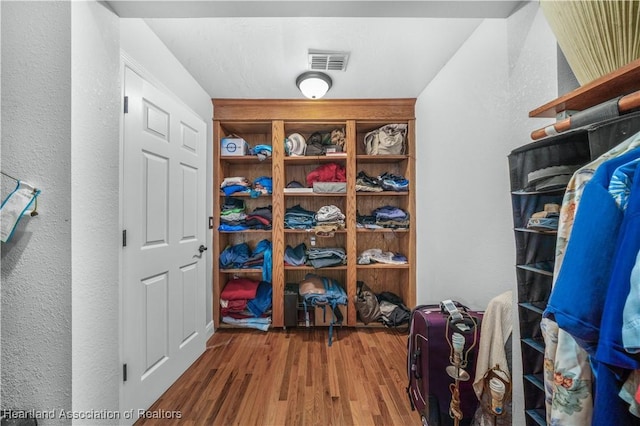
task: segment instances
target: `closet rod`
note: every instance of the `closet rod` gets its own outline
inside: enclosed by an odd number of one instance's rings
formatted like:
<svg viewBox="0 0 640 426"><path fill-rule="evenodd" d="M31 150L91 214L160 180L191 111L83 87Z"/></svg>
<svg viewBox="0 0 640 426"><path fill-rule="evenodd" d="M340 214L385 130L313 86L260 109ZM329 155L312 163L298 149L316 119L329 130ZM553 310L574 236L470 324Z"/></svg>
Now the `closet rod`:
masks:
<svg viewBox="0 0 640 426"><path fill-rule="evenodd" d="M531 139L536 140L572 129L571 117L567 118L559 121L549 126L535 130L531 134ZM637 91L630 94L620 97L617 103L618 111L620 114L629 112L639 107L640 107L640 91Z"/></svg>

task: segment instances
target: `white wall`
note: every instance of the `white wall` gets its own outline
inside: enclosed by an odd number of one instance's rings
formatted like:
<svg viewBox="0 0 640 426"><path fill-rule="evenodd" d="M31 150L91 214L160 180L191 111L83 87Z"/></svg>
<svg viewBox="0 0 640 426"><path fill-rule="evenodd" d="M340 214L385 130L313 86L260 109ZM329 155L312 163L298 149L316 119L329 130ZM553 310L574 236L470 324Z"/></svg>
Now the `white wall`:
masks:
<svg viewBox="0 0 640 426"><path fill-rule="evenodd" d="M508 62L506 44L507 20L485 20L419 97L416 106L416 123L418 136L417 157L422 166L418 168L416 177L418 188L417 202L418 220L418 244L417 294L419 303L431 303L446 299L455 299L475 309L483 308L492 297L512 287L514 276L508 168L505 155L520 142L505 137L509 125L508 96Z"/></svg>
<svg viewBox="0 0 640 426"><path fill-rule="evenodd" d="M2 391L3 408L46 410L53 409L71 410L72 369L71 334L71 143L71 5L66 2L2 2L2 78L2 155L1 167L3 171L33 184L42 190L38 204L39 216L22 220L11 242L2 245L1 335ZM67 424L60 419L39 421L41 425Z"/></svg>
<svg viewBox="0 0 640 426"><path fill-rule="evenodd" d="M121 96L119 75L120 47L119 18L102 4L82 1L71 3L72 102L71 141L72 251L72 410L79 412L97 410L117 411L119 407L119 386L121 379L119 347L119 255L121 242L119 224L119 122L121 115ZM78 424L96 424L109 422L81 419Z"/></svg>
<svg viewBox="0 0 640 426"><path fill-rule="evenodd" d="M456 299L476 309L484 309L491 298L511 288L516 296L515 254L507 156L512 149L530 142L529 132L547 124L548 120L528 118L529 111L557 97L556 42L536 2L530 2L506 20L485 20L419 97L416 106L418 144L417 158L424 166L417 169L418 194L417 198L418 224L418 242L417 303L433 303L446 298ZM513 425L525 425L521 358L517 325L513 335ZM514 300L514 324L517 324L517 308Z"/></svg>
<svg viewBox="0 0 640 426"><path fill-rule="evenodd" d="M157 83L178 98L205 121L207 127L207 170L212 170L212 158L213 154L212 141L212 124L213 110L211 98L187 71L142 19L120 19L121 31L121 48L124 54L125 60L146 71L156 80L151 83ZM206 323L211 327L212 315L212 304L211 269L211 250L206 251L207 267ZM207 216L212 216L212 180L207 178L206 199ZM203 243L208 247L212 247L212 231L207 231L207 241Z"/></svg>

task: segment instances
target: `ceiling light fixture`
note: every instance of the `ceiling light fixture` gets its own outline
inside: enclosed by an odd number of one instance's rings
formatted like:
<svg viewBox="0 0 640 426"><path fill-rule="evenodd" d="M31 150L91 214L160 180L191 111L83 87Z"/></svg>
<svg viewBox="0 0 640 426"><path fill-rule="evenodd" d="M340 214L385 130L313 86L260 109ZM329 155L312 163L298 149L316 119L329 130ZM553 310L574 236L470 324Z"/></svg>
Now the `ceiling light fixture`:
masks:
<svg viewBox="0 0 640 426"><path fill-rule="evenodd" d="M304 96L310 99L319 99L323 97L332 86L332 80L328 75L320 72L312 71L308 71L300 75L296 80L296 84L297 86Z"/></svg>

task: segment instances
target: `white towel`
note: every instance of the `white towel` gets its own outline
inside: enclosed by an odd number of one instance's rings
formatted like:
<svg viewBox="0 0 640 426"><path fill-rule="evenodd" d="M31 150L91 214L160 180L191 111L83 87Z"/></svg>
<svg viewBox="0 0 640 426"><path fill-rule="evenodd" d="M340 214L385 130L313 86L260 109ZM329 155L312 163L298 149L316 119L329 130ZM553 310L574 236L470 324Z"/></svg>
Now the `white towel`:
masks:
<svg viewBox="0 0 640 426"><path fill-rule="evenodd" d="M504 345L512 331L513 325L512 313L513 307L512 291L510 290L493 298L488 305L482 321L481 331L477 362L475 379L473 383L473 389L480 399L484 389L484 383L483 378L487 371L497 365L503 371L508 374L508 377L504 377L507 381L511 381Z"/></svg>
<svg viewBox="0 0 640 426"><path fill-rule="evenodd" d="M14 191L7 196L0 207L0 239L3 243L9 241L19 221L39 194L41 192L26 182L19 181Z"/></svg>

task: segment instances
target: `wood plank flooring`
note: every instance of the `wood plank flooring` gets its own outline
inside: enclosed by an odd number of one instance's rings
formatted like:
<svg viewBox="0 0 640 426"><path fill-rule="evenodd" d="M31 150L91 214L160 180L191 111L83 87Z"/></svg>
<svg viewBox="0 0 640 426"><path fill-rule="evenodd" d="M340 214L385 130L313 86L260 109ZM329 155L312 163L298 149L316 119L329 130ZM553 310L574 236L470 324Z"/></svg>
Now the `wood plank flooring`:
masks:
<svg viewBox="0 0 640 426"><path fill-rule="evenodd" d="M328 346L328 327L318 327L268 331L227 329L218 330L210 340L206 351L148 411L157 413L179 411L181 419L139 419L135 426L168 425L274 425L383 425L387 426L420 424L420 415L411 410L407 395L406 351L407 335L383 328L336 328L332 347Z"/></svg>

